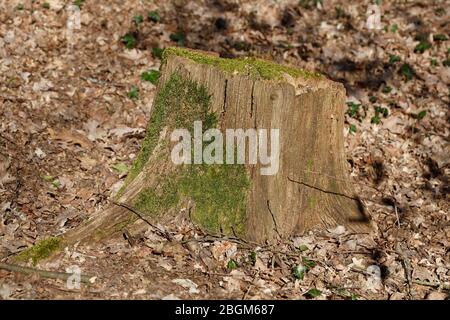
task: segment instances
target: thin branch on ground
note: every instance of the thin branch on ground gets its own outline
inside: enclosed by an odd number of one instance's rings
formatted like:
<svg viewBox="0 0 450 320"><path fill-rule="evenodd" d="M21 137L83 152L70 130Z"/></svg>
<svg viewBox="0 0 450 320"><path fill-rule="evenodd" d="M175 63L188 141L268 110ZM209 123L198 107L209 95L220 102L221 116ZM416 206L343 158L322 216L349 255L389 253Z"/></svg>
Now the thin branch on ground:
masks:
<svg viewBox="0 0 450 320"><path fill-rule="evenodd" d="M117 206L122 207L128 210L133 213L150 226L161 236L165 238L169 241L172 241L173 239L172 235L168 232L164 230L163 230L153 223L146 218L145 215L133 207L125 203L119 202L112 200L112 203Z"/></svg>
<svg viewBox="0 0 450 320"><path fill-rule="evenodd" d="M20 266L18 265L0 262L0 269L2 269L13 272L17 272L29 275L39 275L40 277L47 278L65 280L65 281L75 274L71 273L61 272L42 270L34 268ZM92 276L84 275L80 275L80 280L81 282L89 284Z"/></svg>

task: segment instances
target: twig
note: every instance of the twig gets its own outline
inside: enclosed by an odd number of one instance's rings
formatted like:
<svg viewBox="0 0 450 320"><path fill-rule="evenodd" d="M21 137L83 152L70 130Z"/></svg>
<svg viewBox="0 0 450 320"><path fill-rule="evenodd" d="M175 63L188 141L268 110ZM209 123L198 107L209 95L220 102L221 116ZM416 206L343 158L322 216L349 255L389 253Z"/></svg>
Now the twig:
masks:
<svg viewBox="0 0 450 320"><path fill-rule="evenodd" d="M173 239L173 238L168 231L163 230L151 222L140 212L136 209L129 205L124 203L113 201L112 202L113 204L124 208L130 211L139 217L139 218L145 222L157 231L157 233L165 238L170 241L174 240Z"/></svg>
<svg viewBox="0 0 450 320"><path fill-rule="evenodd" d="M402 226L401 225L398 213L397 207L395 203L394 204L394 208L396 216L397 222L398 227Z"/></svg>
<svg viewBox="0 0 450 320"><path fill-rule="evenodd" d="M397 253L400 257L401 258L405 273L406 280L407 280L408 290L409 296L410 294L410 288L412 281L412 271L410 262L408 258L402 249L401 246L400 242L397 242L396 247L396 251Z"/></svg>
<svg viewBox="0 0 450 320"><path fill-rule="evenodd" d="M245 300L247 296L250 291L254 286L258 277L259 277L259 271L254 275L253 280L249 285L242 298L242 300Z"/></svg>
<svg viewBox="0 0 450 320"><path fill-rule="evenodd" d="M105 81L90 77L81 76L80 78L88 82L99 85L106 85L118 87L126 87L126 85L118 83L116 83Z"/></svg>
<svg viewBox="0 0 450 320"><path fill-rule="evenodd" d="M367 200L362 198L357 198L350 196L346 194L328 190L323 189L313 185L308 184L302 181L295 180L289 177L287 177L288 180L294 183L296 183L310 188L313 189L329 194L340 196L353 200L358 201L362 200L360 199Z"/></svg>
<svg viewBox="0 0 450 320"><path fill-rule="evenodd" d="M275 228L274 228L278 236L281 238L281 236L278 230L278 227L273 213L270 207L270 202L271 201L267 200L267 207L270 214L271 214L274 225Z"/></svg>
<svg viewBox="0 0 450 320"><path fill-rule="evenodd" d="M189 219L193 226L199 230L204 236L203 238L197 239L195 238L187 239L181 242L183 244L188 242L197 241L202 241L209 242L213 241L222 240L233 242L240 244L244 246L251 247L250 244L254 245L259 246L259 244L255 242L245 240L238 237L235 232L233 228L232 230L234 235L234 237L222 235L217 235L211 234L206 231L193 221L192 216L192 211L191 213L192 206L189 205L188 211L188 215Z"/></svg>
<svg viewBox="0 0 450 320"><path fill-rule="evenodd" d="M34 268L27 267L23 267L18 265L0 262L0 269L8 270L9 271L22 273L30 275L35 274L45 278L57 279L66 280L74 274L72 273L59 272L42 270ZM90 283L89 278L90 280L91 276L85 275L80 275L80 281L84 283Z"/></svg>
<svg viewBox="0 0 450 320"><path fill-rule="evenodd" d="M437 288L441 288L445 290L450 290L450 284L444 283L432 283L427 281L417 280L411 280L411 283L414 284L431 287ZM370 275L366 270L355 267L351 267L350 270L361 273L366 275ZM405 280L397 276L391 275L388 277L398 280Z"/></svg>
<svg viewBox="0 0 450 320"><path fill-rule="evenodd" d="M259 246L259 244L235 237L222 236L205 233L205 236L201 238L192 238L181 241L181 244L185 244L185 243L197 241L198 242L212 242L220 240L233 242L241 245L244 247L251 248L252 246L251 245Z"/></svg>
<svg viewBox="0 0 450 320"><path fill-rule="evenodd" d="M441 288L445 290L450 290L450 284L440 283L432 283L427 281L417 280L413 280L412 283L424 286L434 287L437 288Z"/></svg>

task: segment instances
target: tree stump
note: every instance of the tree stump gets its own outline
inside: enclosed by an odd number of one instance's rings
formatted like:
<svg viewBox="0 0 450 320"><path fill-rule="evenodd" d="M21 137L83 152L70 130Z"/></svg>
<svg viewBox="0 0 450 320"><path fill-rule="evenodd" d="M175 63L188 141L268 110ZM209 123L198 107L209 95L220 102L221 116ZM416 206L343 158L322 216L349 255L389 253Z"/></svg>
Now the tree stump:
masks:
<svg viewBox="0 0 450 320"><path fill-rule="evenodd" d="M159 221L184 211L188 212L195 223L210 233L232 235L259 242L301 233L316 228L325 228L341 225L356 231L366 231L370 223L358 198L354 193L348 178L343 144L345 91L343 86L327 79L322 75L253 58L224 59L210 53L178 48L168 48L164 53L160 77L145 140L122 189L115 200ZM195 133L194 121L201 121L203 130L215 128L224 134L230 129L254 130L267 129L278 129L278 170L267 175L267 161L250 162L252 153L248 151L252 136L246 136L245 164L213 163L174 164L172 156L177 142L170 139L175 129L185 128L188 133ZM110 235L136 220L136 216L126 208L113 205L76 229L69 232L62 238L67 243L87 239L99 239ZM226 155L238 158L237 142ZM198 146L205 152L209 143L203 140ZM184 156L195 160L195 151ZM259 144L254 155L258 156L263 145ZM267 135L267 151L273 147L270 143ZM276 141L275 136L269 136L271 142Z"/></svg>

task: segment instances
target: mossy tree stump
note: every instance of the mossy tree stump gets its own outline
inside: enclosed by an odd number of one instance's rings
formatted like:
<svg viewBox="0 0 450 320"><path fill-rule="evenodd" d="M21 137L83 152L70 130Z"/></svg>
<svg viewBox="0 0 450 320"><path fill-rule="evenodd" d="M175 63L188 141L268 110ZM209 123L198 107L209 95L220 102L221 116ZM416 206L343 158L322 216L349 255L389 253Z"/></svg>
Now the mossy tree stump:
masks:
<svg viewBox="0 0 450 320"><path fill-rule="evenodd" d="M223 59L207 53L177 48L165 49L157 92L153 105L145 141L120 193L117 200L155 218L162 220L189 208L193 221L211 233L233 235L260 242L307 231L311 229L343 225L352 230L367 230L368 221L348 181L343 145L345 91L342 85L331 81L320 75L258 59ZM175 165L171 160L171 150L174 144L169 138L175 128L187 128L191 131L195 120L203 121L203 129L218 128L223 132L227 129L278 128L280 136L279 169L275 175L260 175L262 164L210 164ZM98 239L110 235L136 220L132 212L120 206L111 206L78 228L67 233L62 239L68 243L85 239Z"/></svg>

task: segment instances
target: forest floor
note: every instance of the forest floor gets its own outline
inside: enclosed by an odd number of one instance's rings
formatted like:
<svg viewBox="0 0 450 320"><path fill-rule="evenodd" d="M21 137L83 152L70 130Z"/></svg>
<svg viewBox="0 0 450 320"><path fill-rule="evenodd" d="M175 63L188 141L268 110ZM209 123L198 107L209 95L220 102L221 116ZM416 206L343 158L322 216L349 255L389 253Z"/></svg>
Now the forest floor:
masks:
<svg viewBox="0 0 450 320"><path fill-rule="evenodd" d="M368 8L372 1L305 0L285 1L200 1L76 0L81 7L81 25L68 30L70 0L9 0L0 2L0 258L3 263L38 241L74 228L110 204L108 199L120 188L143 139L156 86L141 78L141 73L159 69L158 48L179 45L218 52L225 57L253 55L318 71L346 85L348 104L346 117L345 146L351 177L376 227L372 234L351 234L341 227L286 239L275 245L263 246L206 237L187 220L161 226L174 235L174 241L169 241L150 230L144 233L91 245L77 245L67 248L52 261L39 263L36 267L44 270L63 271L72 266L80 267L82 273L92 276L90 286L82 284L80 289L67 287L66 282L0 270L0 299L174 299L178 298L291 299L448 299L450 280L449 153L449 101L450 67L449 34L450 8L441 1L380 1L381 29L367 30Z"/></svg>

